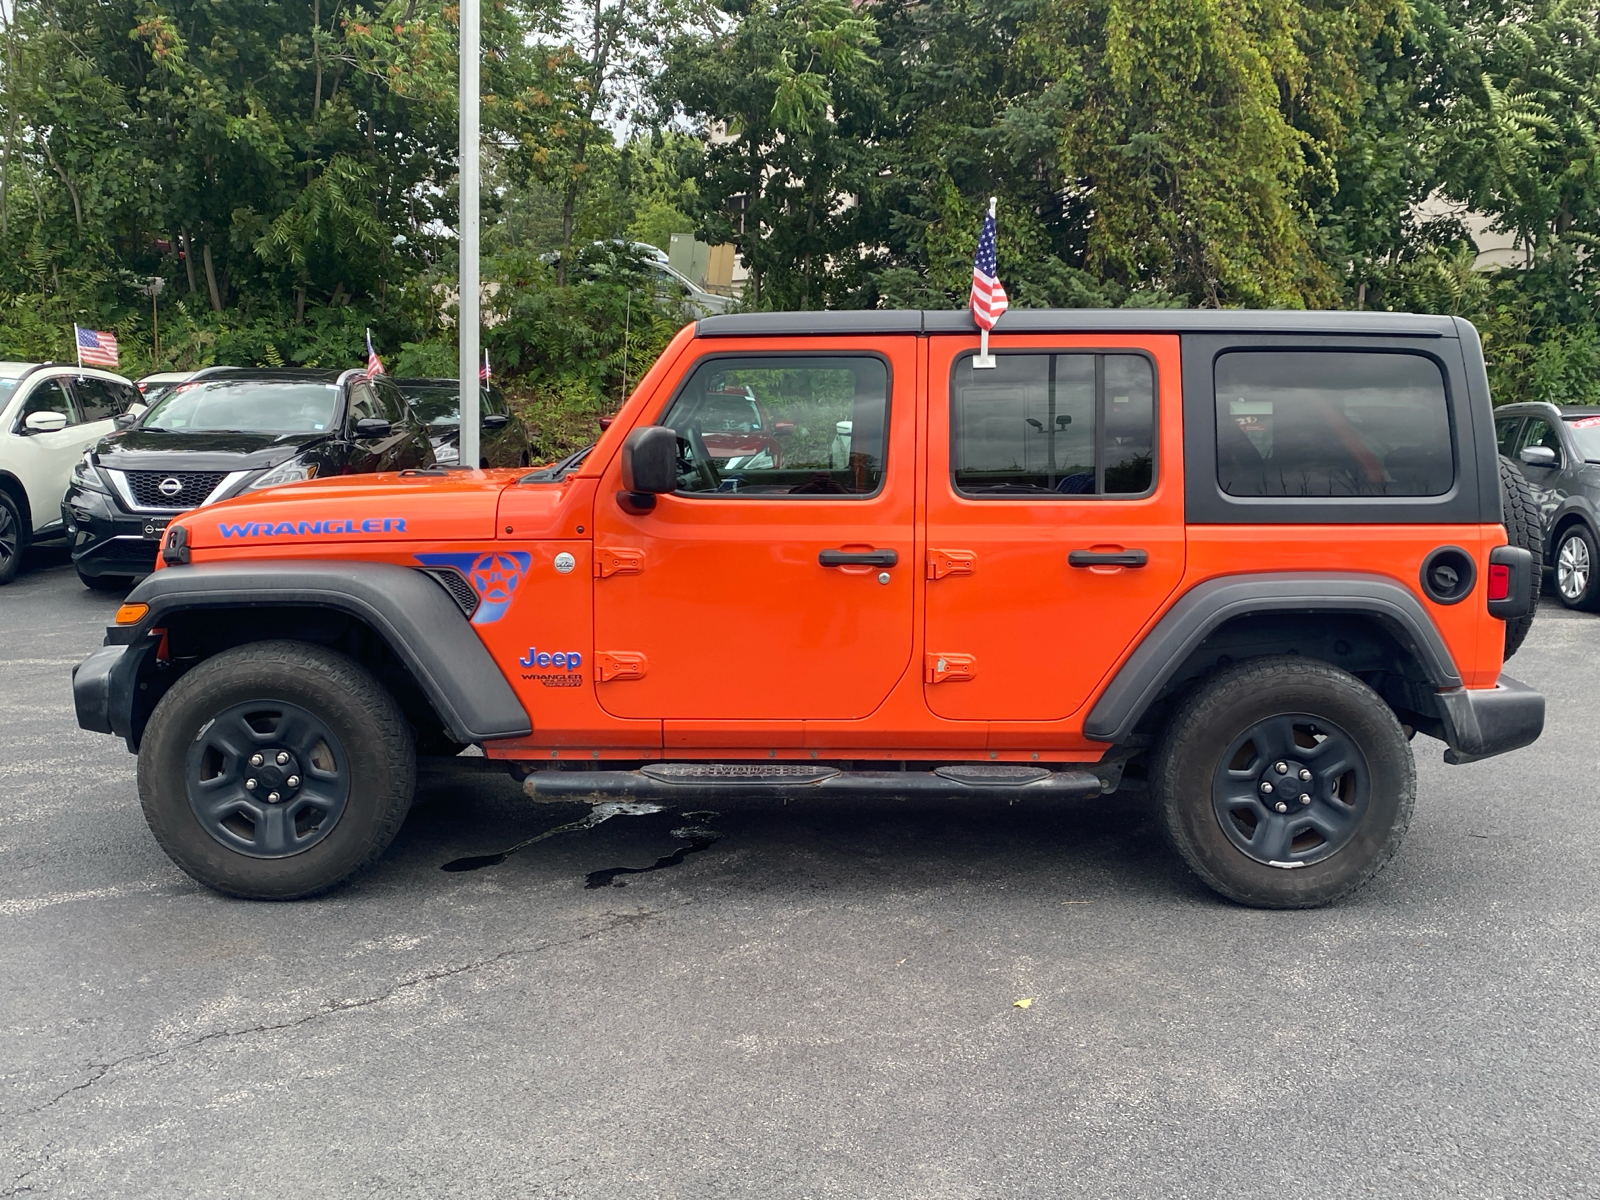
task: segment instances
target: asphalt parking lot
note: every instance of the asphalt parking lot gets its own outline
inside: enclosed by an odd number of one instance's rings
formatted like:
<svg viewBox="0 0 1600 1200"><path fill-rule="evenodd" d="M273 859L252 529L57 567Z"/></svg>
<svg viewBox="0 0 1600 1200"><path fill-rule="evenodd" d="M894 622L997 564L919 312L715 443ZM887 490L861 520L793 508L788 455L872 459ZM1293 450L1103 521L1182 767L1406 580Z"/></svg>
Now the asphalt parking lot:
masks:
<svg viewBox="0 0 1600 1200"><path fill-rule="evenodd" d="M1548 695L1546 736L1536 747L1468 768L1442 765L1439 743L1417 739L1421 792L1409 841L1377 883L1339 907L1311 912L1252 912L1214 898L1166 850L1139 796L1044 807L894 802L722 804L717 814L623 817L536 843L496 866L453 874L443 863L497 851L588 811L529 803L509 778L467 758L427 769L411 819L379 867L330 897L291 905L232 902L192 884L158 851L138 811L132 758L117 741L75 728L68 672L95 645L118 599L84 591L60 552L37 552L0 604L0 1196L1055 1197L1583 1196L1600 1190L1600 928L1597 890L1600 621L1546 605L1512 671Z"/></svg>

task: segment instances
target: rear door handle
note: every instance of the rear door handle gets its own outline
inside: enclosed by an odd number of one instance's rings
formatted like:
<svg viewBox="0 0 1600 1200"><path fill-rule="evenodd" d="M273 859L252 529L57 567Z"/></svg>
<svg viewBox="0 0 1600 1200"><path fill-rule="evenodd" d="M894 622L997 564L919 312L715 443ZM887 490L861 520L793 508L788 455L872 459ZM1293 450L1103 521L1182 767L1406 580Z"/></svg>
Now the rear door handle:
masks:
<svg viewBox="0 0 1600 1200"><path fill-rule="evenodd" d="M1073 567L1112 566L1141 567L1146 565L1149 557L1147 551L1140 549L1128 549L1119 551L1100 552L1087 550L1073 550L1068 553L1068 564Z"/></svg>
<svg viewBox="0 0 1600 1200"><path fill-rule="evenodd" d="M818 561L823 567L835 567L856 565L892 567L898 564L898 553L892 549L886 549L861 552L851 552L835 549L827 549L819 552Z"/></svg>

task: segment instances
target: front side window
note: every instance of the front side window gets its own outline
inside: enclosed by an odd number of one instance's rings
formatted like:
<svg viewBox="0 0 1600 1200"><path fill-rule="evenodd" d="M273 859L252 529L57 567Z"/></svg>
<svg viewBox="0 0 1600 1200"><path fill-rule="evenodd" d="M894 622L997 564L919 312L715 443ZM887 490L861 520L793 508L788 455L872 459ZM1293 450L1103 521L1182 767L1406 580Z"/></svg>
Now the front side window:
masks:
<svg viewBox="0 0 1600 1200"><path fill-rule="evenodd" d="M889 372L883 360L872 355L831 357L752 355L714 358L699 364L660 422L678 433L679 492L723 497L762 496L870 495L880 488L884 476L888 428Z"/></svg>
<svg viewBox="0 0 1600 1200"><path fill-rule="evenodd" d="M24 400L16 422L16 429L23 428L27 417L35 413L44 412L58 413L65 417L69 425L78 423L78 416L60 379L51 377L38 383Z"/></svg>
<svg viewBox="0 0 1600 1200"><path fill-rule="evenodd" d="M1455 475L1444 380L1438 365L1421 355L1398 352L1298 351L1235 351L1219 356L1215 368L1218 478L1223 491L1234 496L1315 497L1381 496L1438 496L1449 491Z"/></svg>
<svg viewBox="0 0 1600 1200"><path fill-rule="evenodd" d="M996 368L976 369L970 356L956 362L951 381L952 479L961 495L984 498L1027 496L1128 496L1149 492L1154 480L1154 373L1150 361L1142 355L1081 353L998 354Z"/></svg>

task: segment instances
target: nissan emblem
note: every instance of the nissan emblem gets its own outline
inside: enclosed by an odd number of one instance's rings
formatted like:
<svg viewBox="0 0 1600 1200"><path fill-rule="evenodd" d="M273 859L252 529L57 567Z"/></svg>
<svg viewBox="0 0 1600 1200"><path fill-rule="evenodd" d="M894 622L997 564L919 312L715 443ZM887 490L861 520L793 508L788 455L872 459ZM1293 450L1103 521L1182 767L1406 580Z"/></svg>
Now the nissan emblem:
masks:
<svg viewBox="0 0 1600 1200"><path fill-rule="evenodd" d="M175 477L167 477L158 483L158 490L162 495L170 498L178 495L181 491L183 486L182 481Z"/></svg>

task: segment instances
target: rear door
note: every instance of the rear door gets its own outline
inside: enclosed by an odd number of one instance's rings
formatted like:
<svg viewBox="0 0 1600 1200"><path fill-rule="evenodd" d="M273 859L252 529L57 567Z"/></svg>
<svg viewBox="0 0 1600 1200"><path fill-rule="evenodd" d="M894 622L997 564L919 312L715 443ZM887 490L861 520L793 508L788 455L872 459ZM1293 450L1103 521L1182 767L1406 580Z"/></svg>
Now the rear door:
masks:
<svg viewBox="0 0 1600 1200"><path fill-rule="evenodd" d="M913 630L916 338L830 338L822 351L815 340L727 343L698 359L646 418L678 432L680 487L640 515L623 510L616 498L621 486L619 461L609 464L594 511L596 666L600 703L615 716L665 719L669 743L679 722L788 722L787 732L763 730L764 744L798 744L803 720L857 720L871 715L910 667ZM774 422L773 438L782 438L782 457L745 451L750 396Z"/></svg>
<svg viewBox="0 0 1600 1200"><path fill-rule="evenodd" d="M98 434L84 425L81 412L71 395L65 377L51 376L30 381L32 386L17 411L11 432L27 439L27 452L19 456L18 471L28 495L34 530L61 521L61 504L69 484L71 470L86 449L98 439ZM27 432L25 423L28 416L40 412L60 413L67 420L66 428L53 432Z"/></svg>
<svg viewBox="0 0 1600 1200"><path fill-rule="evenodd" d="M929 376L925 698L933 713L950 719L1040 721L1063 719L1081 708L1167 600L1182 577L1185 559L1178 338L1168 337L994 337L995 367L975 365L975 337L933 338Z"/></svg>

